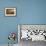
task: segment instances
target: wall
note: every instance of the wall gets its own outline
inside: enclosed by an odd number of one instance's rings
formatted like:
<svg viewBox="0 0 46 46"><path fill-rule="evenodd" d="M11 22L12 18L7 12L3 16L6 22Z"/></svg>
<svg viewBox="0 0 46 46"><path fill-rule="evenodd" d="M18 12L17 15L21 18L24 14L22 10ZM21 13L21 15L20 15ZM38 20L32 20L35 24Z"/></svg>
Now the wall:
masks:
<svg viewBox="0 0 46 46"><path fill-rule="evenodd" d="M17 33L18 32L17 27L18 24L46 24L46 0L1 0L0 3L0 44L7 44L8 42L7 35L8 37L9 32L16 32ZM15 17L5 17L4 12L4 8L6 7L16 7L17 9L17 16ZM17 40L16 41L17 43Z"/></svg>
<svg viewBox="0 0 46 46"><path fill-rule="evenodd" d="M20 23L23 24L46 24L46 19L45 21L46 17L46 0L26 0L21 2L23 3L21 4L22 6L21 5L22 11L21 15L22 13L21 18L21 19Z"/></svg>

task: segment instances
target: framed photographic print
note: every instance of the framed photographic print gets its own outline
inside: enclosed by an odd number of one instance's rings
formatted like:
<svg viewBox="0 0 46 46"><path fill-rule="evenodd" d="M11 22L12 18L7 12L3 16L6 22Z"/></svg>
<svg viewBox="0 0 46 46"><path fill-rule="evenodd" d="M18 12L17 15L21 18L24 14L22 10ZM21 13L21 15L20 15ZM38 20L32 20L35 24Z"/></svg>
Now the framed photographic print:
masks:
<svg viewBox="0 0 46 46"><path fill-rule="evenodd" d="M16 8L5 8L5 16L16 16Z"/></svg>
<svg viewBox="0 0 46 46"><path fill-rule="evenodd" d="M37 41L46 41L46 25L42 24L40 24L42 25L38 24L33 25L35 24L19 24L18 27L18 41L21 42L22 40L26 40Z"/></svg>

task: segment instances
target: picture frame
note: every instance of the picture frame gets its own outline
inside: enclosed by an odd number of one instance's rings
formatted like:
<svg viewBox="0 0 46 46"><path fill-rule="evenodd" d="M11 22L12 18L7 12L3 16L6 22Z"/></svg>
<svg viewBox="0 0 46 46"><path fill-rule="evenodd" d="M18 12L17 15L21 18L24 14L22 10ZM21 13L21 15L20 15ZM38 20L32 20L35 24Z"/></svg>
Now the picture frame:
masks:
<svg viewBox="0 0 46 46"><path fill-rule="evenodd" d="M5 16L16 16L16 8L5 8Z"/></svg>
<svg viewBox="0 0 46 46"><path fill-rule="evenodd" d="M22 40L31 40L31 41L46 41L46 24L18 24L18 42L21 42ZM28 32L26 33L26 35L23 35L24 34L24 32L22 33L23 30L26 31L28 30ZM24 36L28 36L26 39ZM34 32L32 33L32 32ZM28 34L28 35L27 35ZM39 36L38 35L39 35Z"/></svg>

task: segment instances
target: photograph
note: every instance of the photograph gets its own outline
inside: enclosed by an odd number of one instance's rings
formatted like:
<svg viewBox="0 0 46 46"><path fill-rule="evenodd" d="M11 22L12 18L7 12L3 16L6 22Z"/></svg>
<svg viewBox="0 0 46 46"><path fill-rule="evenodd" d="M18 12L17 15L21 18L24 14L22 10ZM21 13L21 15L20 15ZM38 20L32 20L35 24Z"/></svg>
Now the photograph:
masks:
<svg viewBox="0 0 46 46"><path fill-rule="evenodd" d="M5 8L5 16L16 16L16 8Z"/></svg>
<svg viewBox="0 0 46 46"><path fill-rule="evenodd" d="M34 24L36 25L32 24L19 24L18 27L18 36L19 40L18 41L20 42L20 46L27 46L25 45L31 46L32 44L33 42L33 44L36 43L37 44L39 42L45 42L46 40L46 25L40 25L36 24L38 25Z"/></svg>

